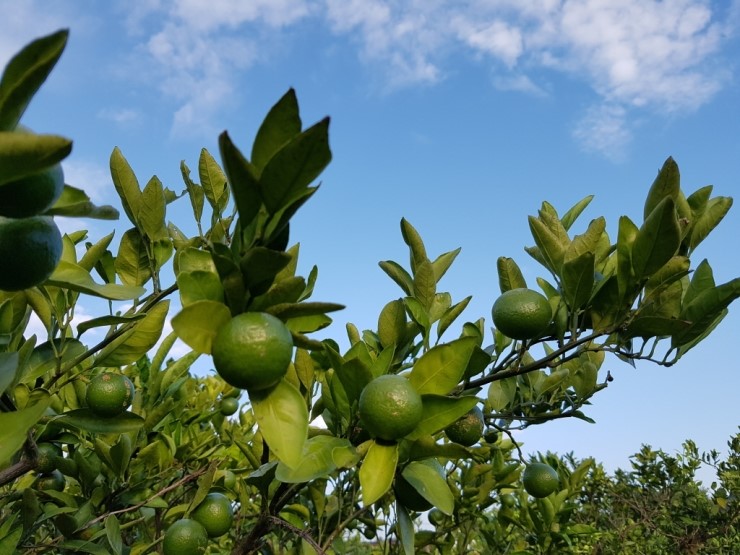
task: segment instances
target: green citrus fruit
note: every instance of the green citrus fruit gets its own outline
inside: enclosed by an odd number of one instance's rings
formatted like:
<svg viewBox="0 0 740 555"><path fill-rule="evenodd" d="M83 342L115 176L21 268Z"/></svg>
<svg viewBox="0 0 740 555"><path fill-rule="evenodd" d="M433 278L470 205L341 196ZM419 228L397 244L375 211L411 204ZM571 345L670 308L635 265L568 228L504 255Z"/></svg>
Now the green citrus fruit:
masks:
<svg viewBox="0 0 740 555"><path fill-rule="evenodd" d="M212 346L212 353L214 365L217 372L228 384L243 389L254 391L264 390L277 384L287 372L292 357L293 345L291 333L282 321L270 314L254 312L247 312L234 317L218 331Z"/></svg>
<svg viewBox="0 0 740 555"><path fill-rule="evenodd" d="M527 465L522 475L522 482L525 490L531 495L536 498L542 498L546 497L558 489L559 485L559 477L557 471L550 466L544 463L532 463Z"/></svg>
<svg viewBox="0 0 740 555"><path fill-rule="evenodd" d="M415 429L422 417L422 402L421 397L406 378L396 375L383 375L373 380L362 390L359 400L359 413L361 421L371 436L384 440L393 441L405 436Z"/></svg>
<svg viewBox="0 0 740 555"><path fill-rule="evenodd" d="M51 473L39 475L34 482L36 489L41 490L46 490L63 491L66 484L66 480L63 474L58 470L53 470Z"/></svg>
<svg viewBox="0 0 740 555"><path fill-rule="evenodd" d="M206 550L208 543L208 536L204 527L196 521L191 519L180 519L172 524L165 533L163 543L163 555L202 555Z"/></svg>
<svg viewBox="0 0 740 555"><path fill-rule="evenodd" d="M0 185L0 216L12 218L24 218L40 214L50 208L61 195L64 185L64 177L62 166L58 163L39 172L25 176L21 179Z"/></svg>
<svg viewBox="0 0 740 555"><path fill-rule="evenodd" d="M500 500L502 507L510 509L516 506L516 499L513 494L508 493L502 495Z"/></svg>
<svg viewBox="0 0 740 555"><path fill-rule="evenodd" d="M62 457L62 452L59 446L51 443L39 443L37 446L38 451L37 460L37 465L36 469L38 473L45 474L50 473L56 469L58 464L58 459Z"/></svg>
<svg viewBox="0 0 740 555"><path fill-rule="evenodd" d="M498 433L495 429L490 429L492 430L487 430L484 434L484 439L487 443L492 444L497 442L499 438L499 434Z"/></svg>
<svg viewBox="0 0 740 555"><path fill-rule="evenodd" d="M498 330L509 338L522 340L533 339L546 330L552 318L552 310L548 300L538 292L524 288L519 288L504 292L493 304L492 313L493 323Z"/></svg>
<svg viewBox="0 0 740 555"><path fill-rule="evenodd" d="M43 283L52 273L60 260L62 252L62 240L61 233L51 217L41 216L19 219L8 219L0 216L0 260L5 261L0 267L0 289L8 291L17 291L30 288Z"/></svg>
<svg viewBox="0 0 740 555"><path fill-rule="evenodd" d="M122 374L111 372L107 372L98 375L93 378L87 388L86 395L87 404L90 410L98 416L105 417L114 417L124 412L131 404L135 391L133 384L127 377Z"/></svg>
<svg viewBox="0 0 740 555"><path fill-rule="evenodd" d="M429 510L433 505L424 497L420 494L416 488L401 475L396 476L394 491L397 501L407 509L419 512L423 512Z"/></svg>
<svg viewBox="0 0 740 555"><path fill-rule="evenodd" d="M237 412L239 405L238 400L232 397L226 397L221 400L219 404L219 409L221 413L226 416L230 416Z"/></svg>
<svg viewBox="0 0 740 555"><path fill-rule="evenodd" d="M478 442L483 432L484 424L484 419L483 414L480 408L476 406L467 413L444 430L445 434L450 441L465 446L471 446Z"/></svg>
<svg viewBox="0 0 740 555"><path fill-rule="evenodd" d="M439 526L443 524L445 520L445 516L442 511L436 508L432 508L428 514L428 519L431 524L435 526Z"/></svg>
<svg viewBox="0 0 740 555"><path fill-rule="evenodd" d="M231 502L227 496L217 492L211 492L205 498L196 508L191 514L191 518L201 524L205 529L209 537L218 537L227 533L232 527L234 516Z"/></svg>
<svg viewBox="0 0 740 555"><path fill-rule="evenodd" d="M224 489L230 490L234 490L236 486L237 482L237 478L233 471L227 469L223 471L222 476L217 480L217 484L222 485Z"/></svg>

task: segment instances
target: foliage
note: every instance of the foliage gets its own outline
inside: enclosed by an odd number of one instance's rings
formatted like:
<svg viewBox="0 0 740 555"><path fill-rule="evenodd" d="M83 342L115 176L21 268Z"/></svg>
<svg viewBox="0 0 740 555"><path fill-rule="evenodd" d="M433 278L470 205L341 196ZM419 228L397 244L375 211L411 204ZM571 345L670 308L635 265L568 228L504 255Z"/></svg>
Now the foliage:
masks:
<svg viewBox="0 0 740 555"><path fill-rule="evenodd" d="M330 325L337 303L310 300L319 272L314 266L306 277L297 275L299 246L290 242L290 219L319 189L314 183L331 159L328 117L304 129L295 92L290 89L268 113L257 132L248 157L225 132L219 136L220 164L205 148L199 155L196 179L182 161L183 192L170 191L153 175L143 187L121 150L115 147L110 158L111 176L129 226L115 247L112 234L90 241L85 230L65 235L60 263L46 282L20 292L0 292L0 553L150 553L161 550L165 530L189 517L210 492L223 492L233 503L235 519L229 534L209 540L209 553L332 553L405 552L435 548L442 552L565 552L598 530L573 518L592 460L570 466L552 455L542 459L559 472L560 490L534 501L519 484L525 458L511 431L569 416L591 421L584 412L594 395L609 385L602 367L609 352L630 363L644 359L669 367L716 328L740 292L740 278L717 286L706 259L693 268L689 257L729 210L732 199L711 196L711 186L687 196L681 191L677 165L669 157L649 191L641 224L621 217L615 241L608 236L605 218L594 219L580 235L569 231L592 198L587 197L560 216L548 202L529 221L535 245L525 249L550 275L536 280L554 315L546 330L534 338L516 340L494 329L489 337L484 318L457 324L471 297L456 302L438 287L460 249L430 257L419 233L407 220L401 220L401 235L409 250L409 266L382 260L380 266L402 291L379 311L377 329L362 331L347 325L348 348L309 335ZM33 42L10 61L0 82L0 186L67 157L72 141L51 135L35 135L17 130L23 111L64 50L65 30ZM190 370L197 359L208 356L219 331L236 316L257 312L271 314L288 328L294 348L286 375L272 388L241 393L213 374L198 378ZM370 438L357 410L367 384L387 375L401 375L422 399L419 423L394 441ZM114 417L100 418L87 406L85 391L93 376L105 372L122 373L136 386L131 408ZM66 185L60 199L44 214L106 218L117 216L113 208L94 206L82 191ZM476 406L483 411L487 440L467 447L446 440L443 431ZM436 530L423 530L417 513L394 499L400 483L436 509ZM514 259L498 258L500 292L529 287ZM189 202L197 232L191 238L166 218L170 203ZM110 311L83 323L75 320L77 304L88 295L106 300ZM54 473L37 476L39 443L54 443L61 451ZM173 333L161 337L174 293L182 307L172 318ZM31 313L41 321L47 337L27 335ZM223 399L239 399L239 417L226 418ZM176 360L169 355L178 337L192 350ZM103 341L89 346L87 331L105 329ZM171 268L175 283L163 283ZM57 489L40 486L53 478Z"/></svg>

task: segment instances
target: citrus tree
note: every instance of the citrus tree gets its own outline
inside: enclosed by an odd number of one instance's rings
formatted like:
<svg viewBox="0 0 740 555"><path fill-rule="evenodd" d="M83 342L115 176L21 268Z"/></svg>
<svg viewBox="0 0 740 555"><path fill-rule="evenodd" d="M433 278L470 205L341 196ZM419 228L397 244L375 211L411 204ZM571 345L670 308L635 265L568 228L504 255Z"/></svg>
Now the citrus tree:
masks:
<svg viewBox="0 0 740 555"><path fill-rule="evenodd" d="M279 553L414 552L415 548L455 553L464 549L489 552L512 522L531 530L540 552L565 548L591 529L565 518L590 463L566 471L554 460L527 461L511 431L561 418L590 419L583 410L611 379L602 367L608 353L631 364L640 359L671 366L715 329L740 291L740 278L717 286L707 260L692 266L694 251L731 208L731 198L711 197L711 186L685 196L676 163L669 157L648 192L641 223L622 216L613 239L604 218L593 219L580 234L571 231L591 196L561 214L548 202L529 221L535 245L524 249L543 266L547 277L529 285L513 258L498 258L500 295L493 301L492 319L459 320L471 298L455 300L438 286L460 249L431 257L418 231L405 219L400 222L401 237L409 249L409 265L383 260L379 266L400 288L399 296L379 309L377 328L361 331L349 323L344 341L314 338L342 305L311 299L318 271L297 275L299 246L291 242L290 219L319 189L315 182L330 160L329 117L304 128L294 90L289 90L268 112L246 154L225 131L219 137L220 163L204 148L197 161L197 176L182 162L183 191L170 191L153 175L143 187L121 150L114 148L110 158L111 177L129 226L115 245L112 234L92 239L85 230L61 236L52 217L118 218L113 208L94 206L82 190L60 183L71 140L37 133L19 126L24 110L63 52L68 32L60 31L29 44L8 63L0 83L0 255L13 262L0 270L0 553ZM171 202L189 203L196 233L189 236L166 218ZM82 323L75 319L77 303L90 296L105 300L108 311ZM200 376L190 370L199 358L211 362L215 371ZM27 333L32 314L44 325L44 338ZM175 360L169 354L178 337L191 351ZM496 518L480 528L481 509L500 507ZM104 339L90 345L87 331L105 329ZM422 529L424 512L436 529ZM161 337L168 317L174 332ZM179 300L177 313L170 314L171 298Z"/></svg>

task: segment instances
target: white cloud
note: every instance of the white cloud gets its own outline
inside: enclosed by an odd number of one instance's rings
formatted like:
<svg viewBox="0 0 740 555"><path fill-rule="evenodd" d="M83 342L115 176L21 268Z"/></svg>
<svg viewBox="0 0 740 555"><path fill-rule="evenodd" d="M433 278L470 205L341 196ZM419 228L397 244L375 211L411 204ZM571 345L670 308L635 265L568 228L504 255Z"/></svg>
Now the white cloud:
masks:
<svg viewBox="0 0 740 555"><path fill-rule="evenodd" d="M110 202L118 198L113 192L114 188L108 168L99 164L71 158L63 161L63 167L65 175L65 182L70 185L84 191L94 203Z"/></svg>
<svg viewBox="0 0 740 555"><path fill-rule="evenodd" d="M588 110L585 114L577 123L573 132L573 136L586 151L596 152L615 162L621 161L626 156L626 148L633 136L629 126L626 108L622 105L605 103L595 106Z"/></svg>
<svg viewBox="0 0 740 555"><path fill-rule="evenodd" d="M119 125L124 126L130 126L139 123L142 119L142 114L137 110L129 108L108 108L98 111L98 118L109 120Z"/></svg>

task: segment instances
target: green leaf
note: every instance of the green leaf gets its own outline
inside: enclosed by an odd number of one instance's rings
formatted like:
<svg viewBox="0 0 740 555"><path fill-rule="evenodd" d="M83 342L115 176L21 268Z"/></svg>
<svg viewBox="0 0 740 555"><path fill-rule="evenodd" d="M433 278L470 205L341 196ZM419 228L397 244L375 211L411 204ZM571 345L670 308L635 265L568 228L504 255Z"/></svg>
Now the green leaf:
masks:
<svg viewBox="0 0 740 555"><path fill-rule="evenodd" d="M646 220L658 204L666 198L671 198L675 203L678 199L680 188L680 175L678 166L672 157L667 158L655 179L649 191L645 202L643 218Z"/></svg>
<svg viewBox="0 0 740 555"><path fill-rule="evenodd" d="M114 555L121 555L123 548L123 543L121 535L120 526L119 522L115 515L111 514L106 517L105 522L106 537Z"/></svg>
<svg viewBox="0 0 740 555"><path fill-rule="evenodd" d="M152 277L152 269L149 260L149 255L146 248L145 240L138 229L132 228L125 232L121 239L118 253L115 259L115 269L116 273L124 284L131 286L142 286Z"/></svg>
<svg viewBox="0 0 740 555"><path fill-rule="evenodd" d="M78 336L82 335L84 332L97 327L112 326L119 324L126 324L138 321L144 318L145 314L142 313L129 316L104 316L90 319L76 325Z"/></svg>
<svg viewBox="0 0 740 555"><path fill-rule="evenodd" d="M289 467L294 468L298 467L301 461L304 443L308 432L308 413L305 400L297 388L283 379L278 385L267 391L254 392L250 393L250 400L260 431L271 450L279 460Z"/></svg>
<svg viewBox="0 0 740 555"><path fill-rule="evenodd" d="M488 395L489 403L493 411L503 411L513 402L516 396L517 386L517 381L516 377L512 377L492 382L489 386Z"/></svg>
<svg viewBox="0 0 740 555"><path fill-rule="evenodd" d="M590 299L594 283L594 274L595 270L594 255L592 252L585 252L578 257L566 260L563 264L562 269L562 278L561 282L565 300L572 312L583 308Z"/></svg>
<svg viewBox="0 0 740 555"><path fill-rule="evenodd" d="M454 497L441 470L442 470L435 458L430 460L421 462L411 462L406 466L402 472L403 477L416 489L419 494L445 514L452 515L454 510Z"/></svg>
<svg viewBox="0 0 740 555"><path fill-rule="evenodd" d="M414 555L415 553L414 547L415 543L415 531L413 522L406 508L399 503L396 503L396 514L397 518L396 523L396 531L402 547L404 555Z"/></svg>
<svg viewBox="0 0 740 555"><path fill-rule="evenodd" d="M212 343L221 327L231 320L231 314L227 306L219 302L208 300L200 300L184 306L180 312L172 318L171 324L173 329L181 340L198 353L210 354Z"/></svg>
<svg viewBox="0 0 740 555"><path fill-rule="evenodd" d="M326 477L337 468L333 455L335 449L354 449L351 443L346 439L323 435L319 435L307 440L304 445L302 457L298 466L291 468L281 462L278 464L275 476L277 480L287 483L300 483L312 481L322 477Z"/></svg>
<svg viewBox="0 0 740 555"><path fill-rule="evenodd" d="M397 299L386 304L381 311L378 320L378 335L383 346L385 347L397 345L403 340L406 330L406 313L403 301Z"/></svg>
<svg viewBox="0 0 740 555"><path fill-rule="evenodd" d="M634 243L639 233L637 226L626 216L621 216L619 222L617 245L617 277L619 289L619 296L623 297L633 289L636 281L632 267L632 255Z"/></svg>
<svg viewBox="0 0 740 555"><path fill-rule="evenodd" d="M64 288L111 300L128 300L135 299L141 296L145 293L145 288L133 285L101 284L96 283L88 271L76 264L62 260L47 281L47 284Z"/></svg>
<svg viewBox="0 0 740 555"><path fill-rule="evenodd" d="M694 271L683 299L683 307L688 306L699 294L716 286L712 269L707 259L703 259Z"/></svg>
<svg viewBox="0 0 740 555"><path fill-rule="evenodd" d="M291 262L292 258L290 254L283 252L277 251L264 247L252 247L245 253L240 262L240 266L246 287L256 295L261 294L267 291L274 280L276 275Z"/></svg>
<svg viewBox="0 0 740 555"><path fill-rule="evenodd" d="M434 271L435 281L438 283L445 274L462 249L458 248L454 250L444 253L435 259L432 263Z"/></svg>
<svg viewBox="0 0 740 555"><path fill-rule="evenodd" d="M180 169L190 200L196 222L200 224L204 206L204 192L202 187L191 180L190 170L184 161L181 161Z"/></svg>
<svg viewBox="0 0 740 555"><path fill-rule="evenodd" d="M424 394L428 393L446 395L456 387L463 378L468 362L477 343L476 338L464 337L453 341L449 343L435 346L421 356L415 363L408 379L418 393Z"/></svg>
<svg viewBox="0 0 740 555"><path fill-rule="evenodd" d="M49 405L51 399L48 393L40 391L35 391L31 403L22 409L17 411L0 413L0 468L4 468L9 465L13 456L21 449L28 437L28 432L41 418Z"/></svg>
<svg viewBox="0 0 740 555"><path fill-rule="evenodd" d="M119 211L113 207L108 205L98 206L94 204L83 190L65 184L62 194L52 207L45 212L46 215L54 216L77 217L82 217L103 220L117 220L119 217Z"/></svg>
<svg viewBox="0 0 740 555"><path fill-rule="evenodd" d="M587 229L583 234L575 236L566 250L564 257L564 262L566 263L576 259L587 253L591 253L595 259L599 243L605 231L606 223L604 217L600 217L591 221Z"/></svg>
<svg viewBox="0 0 740 555"><path fill-rule="evenodd" d="M169 300L163 300L148 309L145 317L133 325L131 329L101 349L95 358L93 364L99 367L107 366L112 367L125 365L135 362L150 350L160 338L169 308Z"/></svg>
<svg viewBox="0 0 740 555"><path fill-rule="evenodd" d="M59 162L68 156L72 148L72 141L66 138L55 135L0 131L0 185L16 180Z"/></svg>
<svg viewBox="0 0 740 555"><path fill-rule="evenodd" d="M728 197L716 197L708 201L705 208L695 216L691 229L689 243L690 250L693 251L709 234L721 221L730 209L733 203L733 199Z"/></svg>
<svg viewBox="0 0 740 555"><path fill-rule="evenodd" d="M223 132L219 137L219 146L223 165L234 199L242 227L246 228L250 225L259 212L262 200L255 169L232 142L227 132Z"/></svg>
<svg viewBox="0 0 740 555"><path fill-rule="evenodd" d="M685 345L702 335L710 326L715 325L717 320L724 312L729 305L740 296L740 278L735 278L729 282L703 291L684 306L681 312L681 319L691 322L691 326L684 332L674 336L672 343L675 346Z"/></svg>
<svg viewBox="0 0 740 555"><path fill-rule="evenodd" d="M395 262L391 261L382 261L378 264L384 272L395 282L399 285L406 295L411 296L414 288L413 279L409 273L405 269Z"/></svg>
<svg viewBox="0 0 740 555"><path fill-rule="evenodd" d="M580 215L583 211L590 203L594 197L593 195L589 195L577 203L566 212L561 218L561 222L565 230L569 230L572 225L575 221Z"/></svg>
<svg viewBox="0 0 740 555"><path fill-rule="evenodd" d="M428 312L431 308L436 294L436 283L433 266L427 259L416 261L413 282L413 295Z"/></svg>
<svg viewBox="0 0 740 555"><path fill-rule="evenodd" d="M166 207L163 186L160 180L155 175L149 181L141 194L141 201L136 219L140 229L147 238L152 242L167 236L165 216L166 214Z"/></svg>
<svg viewBox="0 0 740 555"><path fill-rule="evenodd" d="M23 534L23 528L19 526L18 527L9 532L6 536L0 538L0 554L5 555L12 555L17 553L16 548Z"/></svg>
<svg viewBox="0 0 740 555"><path fill-rule="evenodd" d="M201 186L206 198L213 209L215 213L222 214L228 204L229 198L229 191L227 185L227 179L221 168L209 152L205 148L201 150L198 169Z"/></svg>
<svg viewBox="0 0 740 555"><path fill-rule="evenodd" d="M141 207L141 192L139 184L134 172L118 147L115 147L110 158L110 169L113 182L116 190L121 200L124 210L132 224L138 227L137 217Z"/></svg>
<svg viewBox="0 0 740 555"><path fill-rule="evenodd" d="M329 147L328 136L329 118L327 117L292 139L281 147L267 162L260 176L259 185L262 198L269 213L274 214L287 205L317 178L331 160L332 155Z"/></svg>
<svg viewBox="0 0 740 555"><path fill-rule="evenodd" d="M7 64L0 80L0 131L12 131L17 125L31 100L44 82L56 64L65 48L69 33L68 29L64 29L37 39L24 46Z"/></svg>
<svg viewBox="0 0 740 555"><path fill-rule="evenodd" d="M568 246L567 233L564 238L558 229L554 230L549 227L542 219L531 216L528 219L531 232L537 246L539 254L545 265L553 274L559 275L565 252ZM562 233L566 233L563 228ZM553 218L548 221L552 222Z"/></svg>
<svg viewBox="0 0 740 555"><path fill-rule="evenodd" d="M97 415L88 409L79 409L67 412L55 418L54 422L64 427L82 430L92 433L101 434L120 434L138 431L144 423L144 419L140 416L131 412L127 411L114 417L104 418Z"/></svg>
<svg viewBox="0 0 740 555"><path fill-rule="evenodd" d="M270 110L260 126L254 141L251 154L252 162L260 173L269 160L287 143L295 137L300 134L302 125L297 98L294 89L290 88Z"/></svg>
<svg viewBox="0 0 740 555"><path fill-rule="evenodd" d="M512 258L504 257L499 257L497 260L497 267L499 282L499 286L501 293L518 288L527 288L526 281L520 269L516 263Z"/></svg>
<svg viewBox="0 0 740 555"><path fill-rule="evenodd" d="M404 218L401 219L401 229L404 242L409 246L411 257L412 270L415 274L417 263L424 261L429 261L423 241L416 229Z"/></svg>
<svg viewBox="0 0 740 555"><path fill-rule="evenodd" d="M284 303L267 308L266 312L285 320L296 317L320 314L342 310L346 307L337 303L323 302L300 302L298 303Z"/></svg>
<svg viewBox="0 0 740 555"><path fill-rule="evenodd" d="M447 309L438 321L437 328L437 336L440 337L466 308L473 297L469 296Z"/></svg>
<svg viewBox="0 0 740 555"><path fill-rule="evenodd" d="M648 217L638 232L632 248L632 268L638 281L648 278L672 258L677 252L681 242L681 231L677 219L674 200L670 198L664 198L655 208Z"/></svg>
<svg viewBox="0 0 740 555"><path fill-rule="evenodd" d="M362 502L365 507L370 506L388 492L392 484L399 456L399 447L397 443L388 445L372 441L368 450L361 464L359 472L359 478L362 495Z"/></svg>
<svg viewBox="0 0 740 555"><path fill-rule="evenodd" d="M452 397L430 394L425 394L422 396L423 406L422 418L414 431L409 435L409 439L415 439L425 435L433 435L447 427L463 416L475 406L479 401L475 396Z"/></svg>

